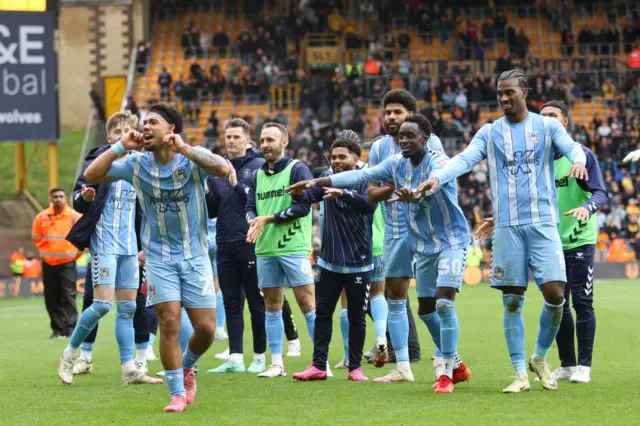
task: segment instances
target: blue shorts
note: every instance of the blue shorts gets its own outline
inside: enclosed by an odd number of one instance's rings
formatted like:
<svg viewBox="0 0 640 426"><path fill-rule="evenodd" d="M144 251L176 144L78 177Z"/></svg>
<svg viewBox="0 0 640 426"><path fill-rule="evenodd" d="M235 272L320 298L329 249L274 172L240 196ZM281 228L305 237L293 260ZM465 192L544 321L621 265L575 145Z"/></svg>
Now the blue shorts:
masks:
<svg viewBox="0 0 640 426"><path fill-rule="evenodd" d="M153 305L173 301L181 301L184 308L205 308L212 309L216 308L215 290L209 255L201 255L193 258L175 261L164 262L147 260L146 267L148 289Z"/></svg>
<svg viewBox="0 0 640 426"><path fill-rule="evenodd" d="M448 287L455 288L459 293L461 289L466 262L467 248L461 248L459 249L451 249L430 255L416 254L416 292L418 297L432 298L436 296L436 287Z"/></svg>
<svg viewBox="0 0 640 426"><path fill-rule="evenodd" d="M373 256L372 261L373 259L373 269L371 277L371 283L381 282L385 280L385 272L383 256Z"/></svg>
<svg viewBox="0 0 640 426"><path fill-rule="evenodd" d="M213 245L209 245L209 257L211 265L212 272L214 277L218 277L217 258L217 246Z"/></svg>
<svg viewBox="0 0 640 426"><path fill-rule="evenodd" d="M290 287L295 287L314 283L312 272L310 257L304 254L297 255L271 256L257 257L257 263L258 283L260 288L273 288L284 287L285 283Z"/></svg>
<svg viewBox="0 0 640 426"><path fill-rule="evenodd" d="M388 278L404 277L409 278L413 278L414 254L410 237L397 239L385 239L383 256L385 269L385 277Z"/></svg>
<svg viewBox="0 0 640 426"><path fill-rule="evenodd" d="M103 286L114 287L117 289L139 289L139 271L137 255L98 254L91 254L91 269L93 282L94 286L98 285Z"/></svg>
<svg viewBox="0 0 640 426"><path fill-rule="evenodd" d="M531 268L535 281L539 288L545 283L555 281L566 282L566 272L563 249L557 227L555 223L538 223L496 228L493 237L493 256L490 282L492 287L515 286L527 288L528 282L528 268Z"/></svg>

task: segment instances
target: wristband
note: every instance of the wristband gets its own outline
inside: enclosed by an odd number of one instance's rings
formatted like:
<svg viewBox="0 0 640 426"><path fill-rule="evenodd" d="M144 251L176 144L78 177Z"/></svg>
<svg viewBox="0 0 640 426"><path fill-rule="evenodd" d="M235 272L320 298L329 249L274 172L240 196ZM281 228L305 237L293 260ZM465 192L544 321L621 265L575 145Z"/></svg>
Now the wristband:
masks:
<svg viewBox="0 0 640 426"><path fill-rule="evenodd" d="M118 141L118 142L112 145L111 148L117 155L119 157L125 154L127 151L126 149L120 141Z"/></svg>

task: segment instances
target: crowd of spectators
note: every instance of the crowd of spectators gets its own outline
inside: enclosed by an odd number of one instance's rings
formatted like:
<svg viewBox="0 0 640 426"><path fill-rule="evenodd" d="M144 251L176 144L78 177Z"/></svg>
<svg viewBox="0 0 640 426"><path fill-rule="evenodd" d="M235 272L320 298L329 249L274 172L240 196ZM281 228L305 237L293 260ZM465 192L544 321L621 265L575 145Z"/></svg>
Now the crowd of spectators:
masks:
<svg viewBox="0 0 640 426"><path fill-rule="evenodd" d="M611 200L599 215L598 222L602 241L624 237L640 250L638 231L640 175L636 166L628 167L619 163L625 154L640 145L640 85L637 74L621 75L606 54L629 53L640 38L640 13L632 11L621 29L615 16L608 16L602 29L573 25L571 2L564 0L546 10L549 21L549 30L561 34L563 56L591 54L575 72L544 72L539 60L529 54L530 41L524 29L511 22L499 8L488 19L478 20L477 11L451 10L444 1L424 2L414 1L362 0L355 20L343 15L338 0L305 0L297 2L290 17L265 19L260 13L252 15L252 30L242 32L234 41L222 30L210 35L203 34L192 22L180 39L186 57L193 58L210 55L230 57L224 73L215 62L207 71L194 62L187 75L173 76L165 70L158 77L159 95L162 99L175 101L183 106L187 121L196 126L201 104L229 94L234 100L266 102L272 84L299 84L300 94L296 104L286 105L301 111L297 122L288 122L288 115L278 108L271 116L244 117L254 125L255 136L266 121L276 121L289 126L291 132L288 152L313 167L326 165L327 151L336 133L345 128L353 129L364 138L376 137L384 132L379 102L389 89L409 88L419 101L420 111L431 120L435 133L443 139L448 155L454 155L465 147L482 124L481 110L496 109L495 75L517 65L526 72L529 82L529 108L535 111L548 99L564 100L571 106L576 99L602 96L607 117L595 116L589 125L572 126L570 131L576 140L592 148L599 158ZM338 67L333 74L315 73L310 77L299 67L300 42L308 32L331 32L344 38L346 48L355 50L351 61ZM427 43L449 43L455 59L484 59L486 51L503 41L506 48L495 64L495 73L487 74L452 67L435 79L426 64L411 54L415 34ZM482 163L461 179L460 203L473 228L491 213L486 164ZM208 147L222 152L219 131L221 122L229 117L220 117L213 111L203 134ZM360 22L368 22L368 32L364 36ZM407 30L387 31L393 24Z"/></svg>

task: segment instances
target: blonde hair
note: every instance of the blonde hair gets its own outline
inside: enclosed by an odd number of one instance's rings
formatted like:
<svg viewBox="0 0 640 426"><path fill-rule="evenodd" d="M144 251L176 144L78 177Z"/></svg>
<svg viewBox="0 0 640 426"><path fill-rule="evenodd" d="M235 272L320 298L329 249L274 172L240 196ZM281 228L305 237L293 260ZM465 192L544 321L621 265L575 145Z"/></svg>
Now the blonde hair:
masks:
<svg viewBox="0 0 640 426"><path fill-rule="evenodd" d="M137 116L133 114L129 109L124 111L115 113L108 119L106 125L106 129L107 133L122 123L130 124L131 129L138 129L139 121Z"/></svg>
<svg viewBox="0 0 640 426"><path fill-rule="evenodd" d="M263 125L262 129L271 128L277 128L281 132L282 136L281 140L287 140L289 139L289 135L287 127L279 123L272 122L268 122Z"/></svg>

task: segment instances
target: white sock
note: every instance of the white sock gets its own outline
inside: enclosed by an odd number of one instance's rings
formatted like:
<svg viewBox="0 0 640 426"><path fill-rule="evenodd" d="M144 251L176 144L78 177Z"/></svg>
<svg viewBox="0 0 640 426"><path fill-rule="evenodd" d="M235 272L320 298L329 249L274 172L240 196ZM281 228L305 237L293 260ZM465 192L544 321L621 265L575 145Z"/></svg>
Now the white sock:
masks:
<svg viewBox="0 0 640 426"><path fill-rule="evenodd" d="M265 353L260 354L254 353L254 361L262 361L264 364L265 360Z"/></svg>
<svg viewBox="0 0 640 426"><path fill-rule="evenodd" d="M63 356L67 358L75 358L78 348L73 348L72 346L68 345L65 349L63 353Z"/></svg>
<svg viewBox="0 0 640 426"><path fill-rule="evenodd" d="M150 333L149 336L149 342L148 349L154 350L153 349L153 344L155 340L156 336L156 334Z"/></svg>
<svg viewBox="0 0 640 426"><path fill-rule="evenodd" d="M84 361L88 363L91 363L92 361L92 352L90 351L83 351L81 350L79 358Z"/></svg>
<svg viewBox="0 0 640 426"><path fill-rule="evenodd" d="M229 361L234 364L244 364L243 355L242 353L231 353L229 356Z"/></svg>
<svg viewBox="0 0 640 426"><path fill-rule="evenodd" d="M147 356L147 349L143 350L136 350L135 357L135 361L141 363L146 364Z"/></svg>
<svg viewBox="0 0 640 426"><path fill-rule="evenodd" d="M272 354L272 364L280 366L282 366L284 365L282 357L282 354Z"/></svg>
<svg viewBox="0 0 640 426"><path fill-rule="evenodd" d="M444 360L444 375L448 376L450 378L454 377L453 376L453 370L455 362L455 358L453 357L449 358L445 357Z"/></svg>
<svg viewBox="0 0 640 426"><path fill-rule="evenodd" d="M397 370L407 374L411 372L410 361L397 361Z"/></svg>
<svg viewBox="0 0 640 426"><path fill-rule="evenodd" d="M133 372L136 369L135 364L133 360L125 362L121 365L122 369L122 372L126 374Z"/></svg>

